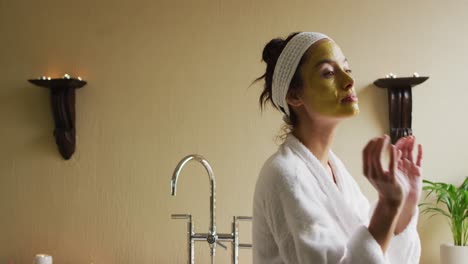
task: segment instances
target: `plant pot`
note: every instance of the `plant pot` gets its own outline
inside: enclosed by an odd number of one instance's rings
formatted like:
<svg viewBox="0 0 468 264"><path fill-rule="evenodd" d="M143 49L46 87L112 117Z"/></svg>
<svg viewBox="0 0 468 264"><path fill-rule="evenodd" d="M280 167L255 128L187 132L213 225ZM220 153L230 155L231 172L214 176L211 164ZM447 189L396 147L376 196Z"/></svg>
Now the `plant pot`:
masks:
<svg viewBox="0 0 468 264"><path fill-rule="evenodd" d="M452 244L441 244L440 247L440 263L443 264L466 264L468 259L468 246L455 246Z"/></svg>

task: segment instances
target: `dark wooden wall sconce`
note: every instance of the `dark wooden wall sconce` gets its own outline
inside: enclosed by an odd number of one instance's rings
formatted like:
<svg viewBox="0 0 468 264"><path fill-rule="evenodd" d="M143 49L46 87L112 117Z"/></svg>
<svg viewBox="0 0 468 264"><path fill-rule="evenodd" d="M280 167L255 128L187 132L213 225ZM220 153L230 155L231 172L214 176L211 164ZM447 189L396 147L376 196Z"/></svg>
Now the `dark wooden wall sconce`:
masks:
<svg viewBox="0 0 468 264"><path fill-rule="evenodd" d="M60 153L65 160L70 159L75 150L75 136L76 132L75 121L75 90L84 86L87 82L82 80L80 77L74 78L71 77L66 73L63 78L56 78L52 79L44 76L37 79L31 79L28 81L38 86L50 89L52 111L55 124L54 136Z"/></svg>
<svg viewBox="0 0 468 264"><path fill-rule="evenodd" d="M375 85L381 88L386 88L388 92L389 115L390 125L390 133L392 144L396 143L398 139L405 136L412 135L412 131L411 127L412 123L412 87L422 83L430 77L421 77L416 73L414 73L413 77L402 77L398 78L392 74L387 75L386 78L377 79L374 83Z"/></svg>

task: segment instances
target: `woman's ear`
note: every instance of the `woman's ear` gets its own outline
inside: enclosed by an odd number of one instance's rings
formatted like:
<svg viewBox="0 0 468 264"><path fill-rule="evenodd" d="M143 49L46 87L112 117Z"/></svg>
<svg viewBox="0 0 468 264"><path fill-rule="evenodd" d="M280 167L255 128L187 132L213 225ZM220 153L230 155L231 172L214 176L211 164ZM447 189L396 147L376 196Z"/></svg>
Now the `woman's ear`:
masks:
<svg viewBox="0 0 468 264"><path fill-rule="evenodd" d="M290 105L296 107L297 107L301 106L303 103L302 99L300 95L299 91L289 90L286 97L286 102Z"/></svg>

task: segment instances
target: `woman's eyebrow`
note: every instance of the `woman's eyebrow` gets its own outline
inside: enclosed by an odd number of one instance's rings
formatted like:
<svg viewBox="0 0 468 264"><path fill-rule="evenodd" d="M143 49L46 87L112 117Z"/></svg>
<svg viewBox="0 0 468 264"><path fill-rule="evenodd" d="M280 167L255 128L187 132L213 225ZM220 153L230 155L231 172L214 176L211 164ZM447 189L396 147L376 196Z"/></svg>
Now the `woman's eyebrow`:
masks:
<svg viewBox="0 0 468 264"><path fill-rule="evenodd" d="M328 63L332 63L335 61L328 59L323 59L319 61L318 61L315 66L316 67L320 66L321 64Z"/></svg>
<svg viewBox="0 0 468 264"><path fill-rule="evenodd" d="M333 60L327 59L323 59L316 63L315 67L317 67L324 63L335 63L335 61ZM343 64L348 62L347 58L345 58L343 62Z"/></svg>

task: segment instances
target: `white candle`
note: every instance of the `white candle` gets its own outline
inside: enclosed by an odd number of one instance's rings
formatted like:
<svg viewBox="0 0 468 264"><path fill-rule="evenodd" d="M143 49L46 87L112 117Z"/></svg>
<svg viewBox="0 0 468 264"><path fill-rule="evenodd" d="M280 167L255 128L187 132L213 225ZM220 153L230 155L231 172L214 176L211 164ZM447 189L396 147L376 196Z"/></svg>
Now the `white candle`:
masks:
<svg viewBox="0 0 468 264"><path fill-rule="evenodd" d="M52 264L52 256L44 254L38 254L35 256L35 260L34 264Z"/></svg>

